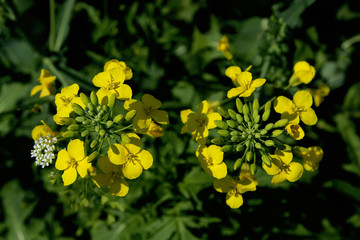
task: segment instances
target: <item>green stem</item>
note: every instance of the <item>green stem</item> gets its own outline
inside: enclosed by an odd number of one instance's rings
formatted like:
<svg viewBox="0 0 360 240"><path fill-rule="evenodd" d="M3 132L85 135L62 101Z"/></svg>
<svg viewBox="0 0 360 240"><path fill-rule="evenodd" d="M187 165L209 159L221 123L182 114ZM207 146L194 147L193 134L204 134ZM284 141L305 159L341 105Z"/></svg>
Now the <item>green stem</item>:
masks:
<svg viewBox="0 0 360 240"><path fill-rule="evenodd" d="M121 132L132 127L134 125L132 124L129 125L123 128L113 131L114 134L115 132L115 134L119 132Z"/></svg>
<svg viewBox="0 0 360 240"><path fill-rule="evenodd" d="M55 42L55 37L56 39L55 33L56 35L55 30L56 25L55 22L55 4L54 0L49 0L49 4L50 20L50 26L49 43L49 50L52 51L54 50Z"/></svg>

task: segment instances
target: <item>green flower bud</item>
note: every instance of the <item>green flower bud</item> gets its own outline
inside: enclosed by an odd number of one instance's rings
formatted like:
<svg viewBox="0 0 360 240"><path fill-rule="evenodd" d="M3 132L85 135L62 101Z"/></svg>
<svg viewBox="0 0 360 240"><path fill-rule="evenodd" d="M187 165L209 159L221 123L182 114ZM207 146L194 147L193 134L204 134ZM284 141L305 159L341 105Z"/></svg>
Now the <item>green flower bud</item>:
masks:
<svg viewBox="0 0 360 240"><path fill-rule="evenodd" d="M261 143L257 142L254 144L255 148L260 149L262 149L262 147Z"/></svg>
<svg viewBox="0 0 360 240"><path fill-rule="evenodd" d="M234 120L227 120L226 122L229 127L234 128L235 128L237 124L236 123Z"/></svg>
<svg viewBox="0 0 360 240"><path fill-rule="evenodd" d="M75 112L79 115L84 115L84 111L82 107L76 103L72 103L71 105L74 111Z"/></svg>
<svg viewBox="0 0 360 240"><path fill-rule="evenodd" d="M110 97L108 104L108 106L110 109L114 107L115 103L115 94L112 94Z"/></svg>
<svg viewBox="0 0 360 240"><path fill-rule="evenodd" d="M228 125L223 121L219 120L215 120L214 122L216 126L222 129L227 129L228 127Z"/></svg>
<svg viewBox="0 0 360 240"><path fill-rule="evenodd" d="M236 136L240 135L240 132L236 130L234 130L230 132L231 137L232 136Z"/></svg>
<svg viewBox="0 0 360 240"><path fill-rule="evenodd" d="M85 137L91 132L87 129L82 132L81 133L81 137Z"/></svg>
<svg viewBox="0 0 360 240"><path fill-rule="evenodd" d="M98 125L95 126L95 131L98 132L100 131L100 126Z"/></svg>
<svg viewBox="0 0 360 240"><path fill-rule="evenodd" d="M253 129L256 130L258 129L260 125L257 123L255 125L254 123Z"/></svg>
<svg viewBox="0 0 360 240"><path fill-rule="evenodd" d="M250 122L250 119L248 115L244 115L244 118L245 122ZM246 106L245 104L244 106Z"/></svg>
<svg viewBox="0 0 360 240"><path fill-rule="evenodd" d="M232 109L228 109L228 112L230 116L233 120L236 120L236 112Z"/></svg>
<svg viewBox="0 0 360 240"><path fill-rule="evenodd" d="M242 123L244 119L243 118L240 114L236 114L236 119L238 123Z"/></svg>
<svg viewBox="0 0 360 240"><path fill-rule="evenodd" d="M254 99L253 104L253 111L258 111L259 109L259 103L258 99Z"/></svg>
<svg viewBox="0 0 360 240"><path fill-rule="evenodd" d="M282 129L277 129L272 132L271 137L277 137L283 133L285 131Z"/></svg>
<svg viewBox="0 0 360 240"><path fill-rule="evenodd" d="M280 128L286 126L288 122L288 119L282 119L278 120L276 123L275 121L274 127L276 128Z"/></svg>
<svg viewBox="0 0 360 240"><path fill-rule="evenodd" d="M80 98L86 107L89 102L89 99L88 98L84 93L80 93Z"/></svg>
<svg viewBox="0 0 360 240"><path fill-rule="evenodd" d="M217 131L219 135L226 138L230 137L230 135L229 131L225 130L221 129L223 130L219 130Z"/></svg>
<svg viewBox="0 0 360 240"><path fill-rule="evenodd" d="M93 140L90 145L91 148L94 148L98 143L98 141L97 140Z"/></svg>
<svg viewBox="0 0 360 240"><path fill-rule="evenodd" d="M237 152L241 152L245 149L245 145L240 143L241 144L237 144L236 146L236 150Z"/></svg>
<svg viewBox="0 0 360 240"><path fill-rule="evenodd" d="M243 139L239 136L233 136L229 139L232 141L235 142L239 142Z"/></svg>
<svg viewBox="0 0 360 240"><path fill-rule="evenodd" d="M229 115L220 105L217 109L218 113L223 117L225 118L229 118Z"/></svg>
<svg viewBox="0 0 360 240"><path fill-rule="evenodd" d="M260 115L256 115L258 116L254 117L254 122L256 123L260 122Z"/></svg>
<svg viewBox="0 0 360 240"><path fill-rule="evenodd" d="M236 106L239 113L243 113L243 104L240 99L241 98L237 98L236 101Z"/></svg>
<svg viewBox="0 0 360 240"><path fill-rule="evenodd" d="M91 124L92 122L92 120L88 119L87 119L83 121L82 124L87 125Z"/></svg>
<svg viewBox="0 0 360 240"><path fill-rule="evenodd" d="M248 106L249 105L245 104L243 106L243 114L245 115L249 115L250 111Z"/></svg>
<svg viewBox="0 0 360 240"><path fill-rule="evenodd" d="M121 141L125 143L126 144L130 143L131 140L130 139L126 134L121 134Z"/></svg>
<svg viewBox="0 0 360 240"><path fill-rule="evenodd" d="M76 136L77 132L73 131L67 131L63 133L62 132L62 137L67 138L72 138Z"/></svg>
<svg viewBox="0 0 360 240"><path fill-rule="evenodd" d="M254 163L250 165L250 172L253 176L257 171L257 165Z"/></svg>
<svg viewBox="0 0 360 240"><path fill-rule="evenodd" d="M83 122L87 119L83 116L79 116L74 119L78 122Z"/></svg>
<svg viewBox="0 0 360 240"><path fill-rule="evenodd" d="M250 162L252 159L253 155L251 151L248 151L246 154L245 158L247 162Z"/></svg>
<svg viewBox="0 0 360 240"><path fill-rule="evenodd" d="M265 141L265 145L268 147L276 146L275 145L275 144L273 140L271 140L269 139Z"/></svg>
<svg viewBox="0 0 360 240"><path fill-rule="evenodd" d="M102 105L102 111L107 112L109 109L110 108L106 105Z"/></svg>
<svg viewBox="0 0 360 240"><path fill-rule="evenodd" d="M244 131L245 129L245 127L241 125L240 124L237 128L241 131Z"/></svg>
<svg viewBox="0 0 360 240"><path fill-rule="evenodd" d="M262 120L264 121L267 121L268 120L270 116L270 112L272 112L270 110L266 110L266 112L265 110L262 116Z"/></svg>
<svg viewBox="0 0 360 240"><path fill-rule="evenodd" d="M94 160L94 159L98 157L99 153L98 151L95 151L89 155L87 161L90 162Z"/></svg>
<svg viewBox="0 0 360 240"><path fill-rule="evenodd" d="M271 111L271 101L268 101L265 105L264 112L267 111Z"/></svg>
<svg viewBox="0 0 360 240"><path fill-rule="evenodd" d="M102 128L99 132L100 137L101 136L104 136L106 133L107 132L103 129Z"/></svg>
<svg viewBox="0 0 360 240"><path fill-rule="evenodd" d="M232 150L232 146L230 145L225 145L221 147L221 150L224 152L228 152Z"/></svg>
<svg viewBox="0 0 360 240"><path fill-rule="evenodd" d="M126 113L125 118L126 121L130 121L135 115L136 114L136 110L130 110L130 111Z"/></svg>
<svg viewBox="0 0 360 240"><path fill-rule="evenodd" d="M90 111L94 111L95 110L95 106L90 102L86 105L87 107ZM91 114L90 113L90 115L91 115Z"/></svg>
<svg viewBox="0 0 360 240"><path fill-rule="evenodd" d="M270 157L266 154L263 154L261 157L262 160L265 165L270 166L271 165L271 161Z"/></svg>
<svg viewBox="0 0 360 240"><path fill-rule="evenodd" d="M260 132L261 135L263 135L267 134L268 131L266 129L262 129Z"/></svg>
<svg viewBox="0 0 360 240"><path fill-rule="evenodd" d="M222 137L219 137L212 139L211 142L216 145L222 145L224 143L224 139Z"/></svg>
<svg viewBox="0 0 360 240"><path fill-rule="evenodd" d="M92 91L90 95L90 97L91 103L95 106L99 105L98 104L98 99L96 94L94 94L96 93Z"/></svg>
<svg viewBox="0 0 360 240"><path fill-rule="evenodd" d="M113 123L118 123L123 119L123 115L121 114L119 114L115 116L113 120L115 122Z"/></svg>
<svg viewBox="0 0 360 240"><path fill-rule="evenodd" d="M255 133L255 138L260 139L261 138L261 134L259 133Z"/></svg>
<svg viewBox="0 0 360 240"><path fill-rule="evenodd" d="M111 128L113 126L114 122L110 120L109 119L106 123L106 127L109 128Z"/></svg>
<svg viewBox="0 0 360 240"><path fill-rule="evenodd" d="M234 166L234 170L236 170L240 168L243 162L243 158L239 158L235 161Z"/></svg>
<svg viewBox="0 0 360 240"><path fill-rule="evenodd" d="M96 108L96 111L99 112L102 110L102 106L100 105L99 104Z"/></svg>
<svg viewBox="0 0 360 240"><path fill-rule="evenodd" d="M68 130L74 131L79 130L80 126L77 124L72 124L68 126Z"/></svg>
<svg viewBox="0 0 360 240"><path fill-rule="evenodd" d="M273 123L269 123L265 126L265 130L269 131L270 130L274 127L274 124Z"/></svg>

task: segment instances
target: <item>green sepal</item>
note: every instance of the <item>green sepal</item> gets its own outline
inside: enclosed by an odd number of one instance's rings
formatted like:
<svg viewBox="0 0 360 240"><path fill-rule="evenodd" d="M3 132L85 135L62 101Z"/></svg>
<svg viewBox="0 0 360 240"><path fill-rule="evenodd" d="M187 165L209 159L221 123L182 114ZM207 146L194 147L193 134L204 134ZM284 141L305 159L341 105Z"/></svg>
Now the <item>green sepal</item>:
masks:
<svg viewBox="0 0 360 240"><path fill-rule="evenodd" d="M121 141L125 143L126 144L130 143L131 140L130 139L126 134L121 134Z"/></svg>
<svg viewBox="0 0 360 240"><path fill-rule="evenodd" d="M269 139L265 141L265 145L268 147L270 147L275 146L275 142L273 140Z"/></svg>
<svg viewBox="0 0 360 240"><path fill-rule="evenodd" d="M284 131L283 129L277 129L273 131L271 135L271 137L277 137L281 135Z"/></svg>
<svg viewBox="0 0 360 240"><path fill-rule="evenodd" d="M90 98L91 102L94 106L97 106L99 104L98 101L97 95L95 94L96 93L92 91L90 94Z"/></svg>
<svg viewBox="0 0 360 240"><path fill-rule="evenodd" d="M211 142L216 145L222 145L224 143L224 139L222 137L219 137L212 139Z"/></svg>
<svg viewBox="0 0 360 240"><path fill-rule="evenodd" d="M243 104L241 100L239 99L241 98L236 98L236 106L239 113L243 113Z"/></svg>
<svg viewBox="0 0 360 240"><path fill-rule="evenodd" d="M229 114L224 110L224 107L223 109L220 105L217 109L218 113L223 117L225 118L229 118Z"/></svg>
<svg viewBox="0 0 360 240"><path fill-rule="evenodd" d="M245 115L249 115L250 111L248 106L249 105L245 104L243 106L243 114Z"/></svg>
<svg viewBox="0 0 360 240"><path fill-rule="evenodd" d="M82 107L76 103L72 103L71 105L75 113L77 113L79 115L84 115L84 111Z"/></svg>
<svg viewBox="0 0 360 240"><path fill-rule="evenodd" d="M90 147L93 148L98 144L98 141L96 140L94 140L90 143Z"/></svg>
<svg viewBox="0 0 360 240"><path fill-rule="evenodd" d="M84 93L80 93L80 98L85 106L87 106L88 102L89 104L89 99Z"/></svg>
<svg viewBox="0 0 360 240"><path fill-rule="evenodd" d="M258 99L254 99L253 104L253 111L258 111L259 109L259 103Z"/></svg>
<svg viewBox="0 0 360 240"><path fill-rule="evenodd" d="M268 120L270 116L270 112L272 112L270 110L266 110L266 112L265 110L262 116L262 120L264 121L267 121Z"/></svg>
<svg viewBox="0 0 360 240"><path fill-rule="evenodd" d="M228 112L230 116L233 120L236 120L236 112L232 109L228 109Z"/></svg>
<svg viewBox="0 0 360 240"><path fill-rule="evenodd" d="M274 127L276 128L280 128L286 126L288 123L288 119L284 118L285 119L281 119L276 122L275 121Z"/></svg>
<svg viewBox="0 0 360 240"><path fill-rule="evenodd" d="M272 129L274 127L274 123L268 123L265 127L264 129L268 131Z"/></svg>
<svg viewBox="0 0 360 240"><path fill-rule="evenodd" d="M94 160L94 159L98 157L99 153L98 151L95 151L89 155L87 161L90 162Z"/></svg>
<svg viewBox="0 0 360 240"><path fill-rule="evenodd" d="M136 110L130 110L130 111L126 113L125 118L126 121L130 121L135 116L136 112Z"/></svg>
<svg viewBox="0 0 360 240"><path fill-rule="evenodd" d="M234 170L236 170L240 168L243 162L243 158L239 158L235 161L234 166Z"/></svg>
<svg viewBox="0 0 360 240"><path fill-rule="evenodd" d="M118 123L123 119L123 115L121 114L119 114L115 116L113 120L114 123Z"/></svg>
<svg viewBox="0 0 360 240"><path fill-rule="evenodd" d="M74 131L79 130L80 126L77 124L72 124L68 126L68 130Z"/></svg>
<svg viewBox="0 0 360 240"><path fill-rule="evenodd" d="M221 149L223 152L227 152L232 151L232 146L230 145L225 145L221 147Z"/></svg>
<svg viewBox="0 0 360 240"><path fill-rule="evenodd" d="M228 126L224 121L220 120L215 120L214 122L216 126L222 129L227 129L228 127Z"/></svg>
<svg viewBox="0 0 360 240"><path fill-rule="evenodd" d="M236 123L234 120L227 120L226 123L229 127L234 128L235 128L237 124Z"/></svg>
<svg viewBox="0 0 360 240"><path fill-rule="evenodd" d="M219 135L226 138L230 137L230 135L229 131L222 129L217 131Z"/></svg>

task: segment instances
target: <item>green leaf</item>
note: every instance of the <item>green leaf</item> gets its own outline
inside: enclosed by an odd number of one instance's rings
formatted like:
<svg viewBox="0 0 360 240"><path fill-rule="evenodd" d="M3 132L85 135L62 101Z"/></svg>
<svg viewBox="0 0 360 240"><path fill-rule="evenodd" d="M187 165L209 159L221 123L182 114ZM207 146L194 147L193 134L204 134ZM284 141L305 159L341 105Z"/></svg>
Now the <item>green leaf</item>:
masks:
<svg viewBox="0 0 360 240"><path fill-rule="evenodd" d="M190 105L192 102L194 98L195 92L194 86L184 81L179 81L176 86L172 89L172 93L174 97L178 98L182 104L186 105Z"/></svg>
<svg viewBox="0 0 360 240"><path fill-rule="evenodd" d="M301 15L305 10L305 9L311 5L316 1L314 0L294 0L290 6L284 11L281 14L280 12L280 17L284 19L284 20L289 26L293 28L299 26L301 23Z"/></svg>
<svg viewBox="0 0 360 240"><path fill-rule="evenodd" d="M59 14L57 18L57 22L59 23L57 30L57 34L54 49L55 52L59 52L63 44L64 43L69 31L70 22L75 1L76 0L66 0L62 6L61 7Z"/></svg>
<svg viewBox="0 0 360 240"><path fill-rule="evenodd" d="M345 110L349 110L348 111L360 109L360 94L359 96L360 88L360 82L356 83L349 88L345 96L342 107L344 111Z"/></svg>

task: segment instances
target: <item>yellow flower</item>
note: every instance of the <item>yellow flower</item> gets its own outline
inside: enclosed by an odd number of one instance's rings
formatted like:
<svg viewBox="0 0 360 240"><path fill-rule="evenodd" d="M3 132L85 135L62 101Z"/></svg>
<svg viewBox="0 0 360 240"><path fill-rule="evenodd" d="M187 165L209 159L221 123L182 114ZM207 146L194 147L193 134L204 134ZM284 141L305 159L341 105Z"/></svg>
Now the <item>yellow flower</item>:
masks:
<svg viewBox="0 0 360 240"><path fill-rule="evenodd" d="M263 85L266 81L264 78L260 78L253 80L252 79L252 74L247 70L249 70L251 66L247 69L245 71L241 71L240 67L234 66L230 66L232 67L227 68L225 72L225 75L232 79L232 80L236 87L231 89L227 92L227 97L230 98L234 97L239 95L239 97L249 97L255 90L257 88Z"/></svg>
<svg viewBox="0 0 360 240"><path fill-rule="evenodd" d="M298 61L294 66L294 73L290 80L290 83L293 87L302 83L307 84L311 82L315 75L315 68L305 61Z"/></svg>
<svg viewBox="0 0 360 240"><path fill-rule="evenodd" d="M229 41L227 36L224 36L219 40L217 48L219 51L223 52L225 57L229 60L233 58L233 57L229 50L230 46Z"/></svg>
<svg viewBox="0 0 360 240"><path fill-rule="evenodd" d="M56 137L58 134L58 132L53 131L42 119L41 121L43 125L39 125L35 127L32 131L32 136L33 140L37 140L41 137L43 136L46 137L50 135L52 137Z"/></svg>
<svg viewBox="0 0 360 240"><path fill-rule="evenodd" d="M275 185L279 184L287 180L291 182L294 182L298 180L302 175L303 171L303 167L300 163L294 162L292 162L293 156L292 152L286 151L282 151L278 149L276 149L274 155L270 155L271 159L271 165L269 166L263 163L262 167L269 175L273 175L273 177L271 183Z"/></svg>
<svg viewBox="0 0 360 240"><path fill-rule="evenodd" d="M205 172L210 176L219 179L224 178L227 174L227 167L225 163L224 161L223 163L223 156L224 154L222 150L221 152L221 147L214 145L210 145L208 148L204 145L199 145L196 152L196 156L197 156L200 163Z"/></svg>
<svg viewBox="0 0 360 240"><path fill-rule="evenodd" d="M296 146L294 149L294 153L302 157L304 161L303 165L304 165L305 170L310 171L314 171L318 169L320 161L322 160L323 156L323 152L322 148L318 146L314 146L307 148L300 147Z"/></svg>
<svg viewBox="0 0 360 240"><path fill-rule="evenodd" d="M318 89L310 89L310 93L311 93L314 99L314 105L317 107L323 102L324 98L325 97L329 95L330 89L328 85L323 83L323 84L320 85Z"/></svg>
<svg viewBox="0 0 360 240"><path fill-rule="evenodd" d="M60 125L63 125L62 120L62 118L66 118L70 116L69 115L73 110L72 106L71 105L72 103L76 103L85 108L85 106L81 100L80 97L76 97L77 94L79 90L79 86L77 84L73 84L73 85L66 87L61 90L61 93L56 94L55 98L55 102L57 109L57 113L53 118L56 123Z"/></svg>
<svg viewBox="0 0 360 240"><path fill-rule="evenodd" d="M135 134L129 134L131 142L127 144L122 143L120 144L114 143L116 144L111 145L108 151L108 155L110 162L116 165L122 165L122 171L125 177L129 179L134 179L140 176L144 169L148 169L152 166L153 162L153 158L150 152L145 150L141 150L140 144L141 144L140 138Z"/></svg>
<svg viewBox="0 0 360 240"><path fill-rule="evenodd" d="M36 94L37 92L41 91L40 96L41 98L44 97L54 94L56 90L53 84L56 78L56 76L51 76L50 72L48 70L44 69L42 69L41 72L40 77L38 80L40 83L40 85L34 86L31 91L30 96L32 96Z"/></svg>
<svg viewBox="0 0 360 240"><path fill-rule="evenodd" d="M153 122L151 122L148 130L146 134L154 138L161 137L163 134L163 128L161 127L157 124Z"/></svg>
<svg viewBox="0 0 360 240"><path fill-rule="evenodd" d="M95 183L99 188L104 187L109 187L112 195L118 196L122 197L127 195L129 188L128 183L123 179L123 175L121 167L110 162L108 157L107 156L103 156L98 159L98 166L103 173L104 174L99 174L94 177L93 180Z"/></svg>
<svg viewBox="0 0 360 240"><path fill-rule="evenodd" d="M67 150L64 149L59 152L57 158L55 165L56 169L60 170L64 170L62 177L65 186L72 184L77 179L77 173L79 173L80 177L84 178L87 174L87 170L91 167L91 163L86 162L88 158L85 154L84 147L84 143L78 139L70 141L67 147Z"/></svg>
<svg viewBox="0 0 360 240"><path fill-rule="evenodd" d="M305 135L304 131L303 130L300 125L292 123L289 123L285 128L285 129L290 136L296 140L301 140Z"/></svg>
<svg viewBox="0 0 360 240"><path fill-rule="evenodd" d="M146 133L148 130L152 121L152 119L156 122L160 124L168 124L169 120L168 113L163 110L158 110L161 106L161 102L149 94L144 94L142 97L142 101L140 101L133 99L124 102L124 108L129 111L132 110L136 110L136 114L133 120L133 127L136 132L142 133Z"/></svg>
<svg viewBox="0 0 360 240"><path fill-rule="evenodd" d="M180 112L182 122L185 124L181 131L182 133L190 131L197 142L201 144L204 144L209 133L209 129L216 128L215 120L221 120L222 118L220 114L215 112L209 113L208 114L209 106L208 102L205 100L198 105L198 115L193 111L189 109Z"/></svg>
<svg viewBox="0 0 360 240"><path fill-rule="evenodd" d="M300 119L307 125L314 125L317 121L317 117L315 111L311 107L313 102L311 94L307 91L303 90L295 93L292 101L284 96L280 96L275 100L274 104L274 108L276 112L282 114L280 118L285 118L289 120L290 123L299 124Z"/></svg>
<svg viewBox="0 0 360 240"><path fill-rule="evenodd" d="M116 60L110 60L105 64L103 73L102 71L94 77L92 81L95 86L100 87L96 94L99 100L100 104L105 105L107 104L109 99L112 94L115 94L116 98L123 100L131 99L132 95L132 91L129 85L123 83L126 79L130 79L132 76L132 72L130 68L128 68L124 62L120 62Z"/></svg>
<svg viewBox="0 0 360 240"><path fill-rule="evenodd" d="M243 199L242 194L248 191L255 191L256 189L257 184L258 184L255 178L248 172L249 173L243 173L239 179L232 178L215 179L213 183L215 190L222 193L227 193L226 198L226 203L229 207L234 208L239 208L243 203Z"/></svg>

